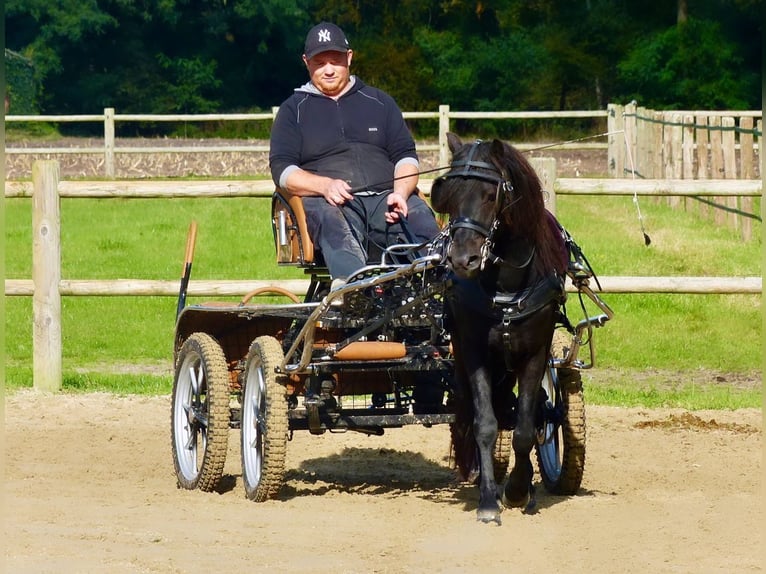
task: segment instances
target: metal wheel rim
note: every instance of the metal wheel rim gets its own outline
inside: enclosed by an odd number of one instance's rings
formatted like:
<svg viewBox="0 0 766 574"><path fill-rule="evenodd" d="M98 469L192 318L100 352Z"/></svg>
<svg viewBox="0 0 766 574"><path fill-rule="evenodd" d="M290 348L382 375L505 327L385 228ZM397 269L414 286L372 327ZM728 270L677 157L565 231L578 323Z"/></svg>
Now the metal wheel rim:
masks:
<svg viewBox="0 0 766 574"><path fill-rule="evenodd" d="M548 477L553 481L557 481L560 477L563 460L562 446L563 440L561 425L546 418L538 438L538 449L541 463ZM557 408L557 376L554 368L548 368L542 380L542 386L548 396L544 407L546 412Z"/></svg>
<svg viewBox="0 0 766 574"><path fill-rule="evenodd" d="M266 384L262 364L254 360L246 375L245 391L243 396L241 430L243 434L243 450L242 454L245 472L243 478L248 484L251 489L257 487L261 481L263 466L263 439L265 432L265 388Z"/></svg>
<svg viewBox="0 0 766 574"><path fill-rule="evenodd" d="M201 461L207 446L207 424L208 407L206 390L207 386L206 374L201 356L195 352L191 352L186 355L179 371L175 398L174 413L175 445L179 470L186 480L194 480L199 476Z"/></svg>

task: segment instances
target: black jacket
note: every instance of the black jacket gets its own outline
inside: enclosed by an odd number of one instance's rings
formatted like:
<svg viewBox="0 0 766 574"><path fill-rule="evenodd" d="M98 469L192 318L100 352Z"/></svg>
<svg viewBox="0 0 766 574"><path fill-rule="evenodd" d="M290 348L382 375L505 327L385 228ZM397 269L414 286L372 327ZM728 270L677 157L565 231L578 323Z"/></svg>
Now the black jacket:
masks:
<svg viewBox="0 0 766 574"><path fill-rule="evenodd" d="M336 100L321 94L310 82L297 89L280 107L271 132L270 151L270 167L273 181L284 188L284 179L295 166L316 174L347 181L354 190L367 190L381 191L391 189L396 164L403 161L417 165L415 143L403 119L401 111L395 101L383 91L366 85L354 76L351 90Z"/></svg>

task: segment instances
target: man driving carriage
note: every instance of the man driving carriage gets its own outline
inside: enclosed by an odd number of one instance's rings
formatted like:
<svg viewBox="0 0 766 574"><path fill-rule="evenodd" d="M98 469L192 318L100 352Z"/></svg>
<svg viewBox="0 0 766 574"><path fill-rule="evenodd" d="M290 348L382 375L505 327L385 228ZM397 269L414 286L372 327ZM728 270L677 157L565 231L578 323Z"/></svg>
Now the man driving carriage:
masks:
<svg viewBox="0 0 766 574"><path fill-rule="evenodd" d="M416 194L419 165L414 141L393 98L382 91L365 84L349 72L353 54L344 32L335 24L322 22L308 31L302 58L309 72L309 82L299 87L281 104L271 132L270 151L270 169L275 184L287 193L302 198L309 234L321 252L335 286L379 255L382 249L395 243L428 241L440 232L431 208Z"/></svg>

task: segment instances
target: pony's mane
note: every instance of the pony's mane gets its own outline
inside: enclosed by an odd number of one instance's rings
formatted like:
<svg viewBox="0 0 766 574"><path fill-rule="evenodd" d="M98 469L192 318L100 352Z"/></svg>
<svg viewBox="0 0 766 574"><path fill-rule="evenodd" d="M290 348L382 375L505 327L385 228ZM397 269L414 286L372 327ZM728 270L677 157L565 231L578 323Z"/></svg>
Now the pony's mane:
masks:
<svg viewBox="0 0 766 574"><path fill-rule="evenodd" d="M537 248L537 263L539 272L543 272L554 269L563 275L565 262L562 257L561 240L555 234L555 228L550 214L546 211L541 181L531 164L519 150L507 143L502 142L503 157L497 157L494 151L499 148L489 143L482 147L486 150L492 150L488 157L511 182L513 186L512 197L501 214L502 220L513 235L529 238ZM482 150L482 154L488 153Z"/></svg>

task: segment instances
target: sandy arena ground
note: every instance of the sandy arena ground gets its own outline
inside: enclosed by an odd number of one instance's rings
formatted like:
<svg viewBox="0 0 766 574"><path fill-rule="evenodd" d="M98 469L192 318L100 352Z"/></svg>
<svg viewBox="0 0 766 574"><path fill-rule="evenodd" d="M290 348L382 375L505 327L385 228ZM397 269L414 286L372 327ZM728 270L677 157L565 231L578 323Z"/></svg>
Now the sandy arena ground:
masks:
<svg viewBox="0 0 766 574"><path fill-rule="evenodd" d="M230 446L221 493L177 489L170 446L170 397L118 397L104 394L50 395L25 390L5 398L5 571L12 573L161 573L260 572L407 573L411 572L724 573L760 572L763 564L762 410L699 412L587 407L587 464L581 492L575 497L552 497L538 484L538 512L528 515L506 509L501 526L480 524L476 520L477 488L457 481L448 464L448 427L389 429L382 438L353 433L316 436L298 432L288 446L288 479L279 499L258 505L246 499L242 488L237 431L230 431Z"/></svg>

